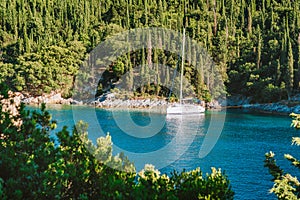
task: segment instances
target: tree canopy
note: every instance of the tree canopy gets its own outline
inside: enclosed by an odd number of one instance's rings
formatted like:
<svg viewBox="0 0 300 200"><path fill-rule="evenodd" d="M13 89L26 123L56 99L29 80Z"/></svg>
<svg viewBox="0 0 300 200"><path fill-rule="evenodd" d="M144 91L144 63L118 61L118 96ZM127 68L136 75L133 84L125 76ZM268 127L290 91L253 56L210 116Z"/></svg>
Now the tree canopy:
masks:
<svg viewBox="0 0 300 200"><path fill-rule="evenodd" d="M299 33L300 21L299 1L283 0L203 0L196 1L188 0L149 0L145 1L137 0L108 1L100 0L67 0L63 1L55 0L39 1L15 0L9 1L0 0L0 79L5 81L11 88L17 91L26 91L34 95L51 91L60 91L66 96L71 94L72 77L75 76L81 62L92 49L111 35L127 30L142 27L162 27L179 31L185 26L187 31L187 35L203 46L210 54L216 64L216 69L220 71L227 88L229 94L240 94L253 97L253 101L269 102L287 98L299 90L300 74L300 37ZM130 53L108 67L112 74L109 79L114 80L123 73L134 69L136 62L144 62L149 65L159 59L164 61L166 65L175 68L177 57L149 47L147 50ZM204 91L211 89L208 85L211 80L201 80L201 72L196 73L195 66L186 63L185 68L186 77L192 83L194 91L199 98L210 100ZM157 82L155 87L159 87L161 83Z"/></svg>

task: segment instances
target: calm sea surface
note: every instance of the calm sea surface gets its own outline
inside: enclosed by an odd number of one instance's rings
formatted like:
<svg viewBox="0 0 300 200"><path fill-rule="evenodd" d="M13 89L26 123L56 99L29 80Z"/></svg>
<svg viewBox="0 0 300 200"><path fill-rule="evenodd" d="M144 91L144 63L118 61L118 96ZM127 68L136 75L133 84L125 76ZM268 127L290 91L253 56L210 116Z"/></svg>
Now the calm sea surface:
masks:
<svg viewBox="0 0 300 200"><path fill-rule="evenodd" d="M268 190L272 187L271 177L268 172L267 168L264 168L264 157L265 153L271 151L275 152L278 164L285 170L300 178L300 174L283 157L284 153L289 153L296 157L300 158L300 147L290 145L292 137L300 135L300 131L298 132L290 127L291 119L286 116L282 116L247 113L240 110L230 110L218 112L213 112L207 111L204 115L189 117L167 117L163 114L157 113L150 113L146 111L125 111L93 109L85 107L78 107L74 108L66 106L53 106L47 108L53 114L53 119L57 120L59 129L66 125L71 128L79 118L90 123L89 136L94 142L97 137L102 136L109 132L112 137L114 145L114 154L122 151L134 161L139 171L145 163L152 163L159 168L161 172L169 174L175 169L180 171L184 169L189 170L200 167L204 174L211 171L211 167L221 168L228 176L235 194L235 199L275 199L275 195L269 194ZM205 158L199 158L199 152L205 137L209 138L207 131L211 120L217 120L218 116L225 119L222 131L217 141L210 139L211 144L216 143L213 148ZM217 117L211 118L212 114Z"/></svg>

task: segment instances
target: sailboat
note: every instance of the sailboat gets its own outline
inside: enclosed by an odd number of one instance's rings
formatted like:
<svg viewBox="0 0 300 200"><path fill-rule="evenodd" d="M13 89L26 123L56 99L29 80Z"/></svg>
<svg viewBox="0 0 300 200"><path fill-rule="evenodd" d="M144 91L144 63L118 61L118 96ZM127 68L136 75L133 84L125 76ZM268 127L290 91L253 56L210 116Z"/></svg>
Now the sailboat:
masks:
<svg viewBox="0 0 300 200"><path fill-rule="evenodd" d="M186 104L184 103L185 99L183 99L182 91L183 89L183 83L184 65L184 57L185 39L185 27L183 30L183 35L182 54L181 72L180 83L180 96L179 103L174 104L167 107L167 115L175 115L194 114L200 114L205 112L205 108L204 107L200 105L190 104Z"/></svg>

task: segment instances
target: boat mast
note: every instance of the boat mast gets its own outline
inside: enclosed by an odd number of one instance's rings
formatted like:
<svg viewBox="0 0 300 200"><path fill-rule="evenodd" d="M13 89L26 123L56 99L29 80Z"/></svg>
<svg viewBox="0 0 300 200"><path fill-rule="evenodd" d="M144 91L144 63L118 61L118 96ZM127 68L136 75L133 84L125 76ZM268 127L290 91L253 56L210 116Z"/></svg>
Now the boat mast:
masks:
<svg viewBox="0 0 300 200"><path fill-rule="evenodd" d="M183 98L182 94L183 86L183 81L184 67L185 57L184 59L185 45L185 26L183 29L183 35L182 50L182 57L181 70L180 85L180 104L182 104L182 100Z"/></svg>
<svg viewBox="0 0 300 200"><path fill-rule="evenodd" d="M180 86L180 104L182 104L183 95L182 94L183 86L183 82L184 68L185 56L184 58L185 48L185 24L186 26L185 21L186 23L185 14L185 0L182 2L184 3L183 6L184 4L183 11L183 31L182 48L182 53L181 60L182 58L181 62L182 61L181 65L181 69Z"/></svg>

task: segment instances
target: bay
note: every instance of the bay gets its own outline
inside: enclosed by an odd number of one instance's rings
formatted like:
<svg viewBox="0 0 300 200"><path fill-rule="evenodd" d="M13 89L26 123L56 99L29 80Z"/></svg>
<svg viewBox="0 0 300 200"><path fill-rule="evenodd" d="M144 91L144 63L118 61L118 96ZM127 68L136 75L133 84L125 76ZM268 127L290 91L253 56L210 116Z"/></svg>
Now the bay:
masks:
<svg viewBox="0 0 300 200"><path fill-rule="evenodd" d="M93 141L100 136L105 136L108 131L111 136L114 146L114 155L122 151L132 159L139 171L145 163L153 163L163 173L169 174L174 170L180 171L184 169L191 170L200 167L204 174L210 172L212 167L221 168L226 174L231 182L232 188L235 193L235 199L276 199L274 195L269 193L269 190L273 184L267 168L264 167L264 156L266 152L273 151L276 155L277 163L285 170L295 176L300 177L299 172L286 161L283 156L287 153L299 158L299 147L291 145L291 141L292 137L299 136L300 133L290 127L291 119L287 116L272 115L244 112L241 110L231 110L216 112L208 111L203 115L195 117L171 118L167 118L164 114L160 113L143 111L108 110L85 107L56 106L51 106L47 108L58 123L58 131L64 126L68 126L70 131L77 120L74 118L82 117L82 120L89 122L89 136ZM208 129L210 123L212 114L222 116L226 116L222 133L213 148L205 158L199 158L199 153ZM73 117L76 112L77 116ZM32 107L29 109L37 109Z"/></svg>

